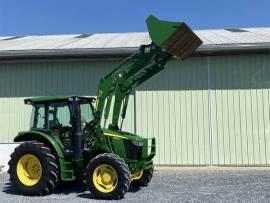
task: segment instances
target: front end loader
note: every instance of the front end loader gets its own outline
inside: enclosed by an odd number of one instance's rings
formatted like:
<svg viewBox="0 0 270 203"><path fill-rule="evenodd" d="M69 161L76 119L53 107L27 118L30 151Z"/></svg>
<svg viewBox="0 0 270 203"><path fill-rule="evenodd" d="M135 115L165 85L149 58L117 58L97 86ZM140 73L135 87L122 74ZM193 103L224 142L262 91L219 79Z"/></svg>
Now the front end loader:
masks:
<svg viewBox="0 0 270 203"><path fill-rule="evenodd" d="M155 138L147 139L139 135L122 131L122 124L125 117L130 93L139 85L164 69L165 64L174 57L185 59L193 53L202 42L185 23L160 21L153 16L149 16L146 22L152 43L147 45L141 45L138 51L123 61L111 72L100 80L96 98L76 96L38 97L25 99L25 104L33 106L30 131L20 132L13 141L21 143L11 155L9 163L9 171L11 183L22 195L44 195L52 193L60 182L79 180L85 181L91 193L100 198L107 199L122 199L130 186L139 187L147 186L153 175L153 159L155 155ZM109 126L106 124L110 120Z"/></svg>

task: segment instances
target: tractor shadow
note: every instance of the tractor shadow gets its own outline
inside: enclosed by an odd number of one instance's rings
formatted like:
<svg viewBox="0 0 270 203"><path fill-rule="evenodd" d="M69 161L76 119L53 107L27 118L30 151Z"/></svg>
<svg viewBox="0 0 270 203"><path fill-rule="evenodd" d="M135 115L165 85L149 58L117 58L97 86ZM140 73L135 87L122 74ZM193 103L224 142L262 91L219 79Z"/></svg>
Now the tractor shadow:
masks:
<svg viewBox="0 0 270 203"><path fill-rule="evenodd" d="M6 193L7 194L16 195L20 195L12 185L11 182L6 182L4 185L3 190L2 188L2 192Z"/></svg>
<svg viewBox="0 0 270 203"><path fill-rule="evenodd" d="M77 197L82 198L92 199L99 200L94 195L90 193L88 189L86 184L83 182L69 182L71 183L60 184L56 190L54 194L63 194L67 195L71 193L73 193L77 194Z"/></svg>
<svg viewBox="0 0 270 203"><path fill-rule="evenodd" d="M72 182L72 183L59 184L58 188L56 190L53 194L64 194L77 193L81 193L87 191L87 188L85 184L81 182L75 182L77 183ZM18 193L16 189L12 186L11 182L7 181L9 182L4 183L4 188L3 186L2 192L6 193L7 194L16 195L20 195L22 194Z"/></svg>
<svg viewBox="0 0 270 203"><path fill-rule="evenodd" d="M78 194L77 197L88 199L102 200L104 200L96 197L87 190L86 191L85 193ZM139 191L140 189L141 191L141 188L135 187L133 187L131 186L127 193L127 194L130 193L135 193Z"/></svg>
<svg viewBox="0 0 270 203"><path fill-rule="evenodd" d="M53 194L57 195L74 193L78 195L76 196L80 198L91 199L96 199L96 200L100 199L91 194L87 187L85 183L81 182L69 182L71 183L60 184L56 190ZM17 192L17 190L12 186L11 182L7 181L9 182L4 183L4 188L3 186L2 192L11 195L18 195L20 196L21 194ZM135 193L142 189L140 188L134 187L130 187L128 193Z"/></svg>
<svg viewBox="0 0 270 203"><path fill-rule="evenodd" d="M79 194L76 196L82 198L86 199L90 199L103 200L103 199L98 198L94 196L94 195L89 192L89 190L85 190L87 191L84 193ZM135 193L141 190L141 188L139 187L133 187L131 186L128 191L127 194L130 193Z"/></svg>
<svg viewBox="0 0 270 203"><path fill-rule="evenodd" d="M87 191L87 187L85 183L77 181L76 182L74 181L75 182L60 183L55 192L53 193L56 194L63 194L78 193L82 193L86 191Z"/></svg>

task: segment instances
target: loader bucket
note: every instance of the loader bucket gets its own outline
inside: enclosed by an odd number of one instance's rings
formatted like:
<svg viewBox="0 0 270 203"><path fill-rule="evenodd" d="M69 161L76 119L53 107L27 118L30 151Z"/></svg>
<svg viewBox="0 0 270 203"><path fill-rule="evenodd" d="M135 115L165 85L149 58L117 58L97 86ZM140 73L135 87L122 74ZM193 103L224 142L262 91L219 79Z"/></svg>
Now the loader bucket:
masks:
<svg viewBox="0 0 270 203"><path fill-rule="evenodd" d="M174 22L162 21L151 15L146 20L147 25L149 34L152 42L174 56L184 59L191 55L202 43L201 39L183 22Z"/></svg>

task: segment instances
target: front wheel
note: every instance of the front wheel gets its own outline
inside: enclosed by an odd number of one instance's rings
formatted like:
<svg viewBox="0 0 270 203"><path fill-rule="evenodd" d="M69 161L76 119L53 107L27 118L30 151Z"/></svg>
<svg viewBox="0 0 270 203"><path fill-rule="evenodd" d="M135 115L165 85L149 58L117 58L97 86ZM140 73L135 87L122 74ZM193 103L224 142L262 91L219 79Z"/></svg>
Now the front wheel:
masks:
<svg viewBox="0 0 270 203"><path fill-rule="evenodd" d="M125 194L128 190L130 185L131 179L131 175L127 164L118 156L114 154L110 153L103 153L105 154L100 154L93 158L89 163L87 167L87 182L90 192L94 195L100 198L107 199L119 199L123 198Z"/></svg>
<svg viewBox="0 0 270 203"><path fill-rule="evenodd" d="M142 170L142 174L140 174L138 179L133 180L131 184L134 187L143 187L147 186L150 182L152 178L154 169L152 166L151 168L143 171Z"/></svg>

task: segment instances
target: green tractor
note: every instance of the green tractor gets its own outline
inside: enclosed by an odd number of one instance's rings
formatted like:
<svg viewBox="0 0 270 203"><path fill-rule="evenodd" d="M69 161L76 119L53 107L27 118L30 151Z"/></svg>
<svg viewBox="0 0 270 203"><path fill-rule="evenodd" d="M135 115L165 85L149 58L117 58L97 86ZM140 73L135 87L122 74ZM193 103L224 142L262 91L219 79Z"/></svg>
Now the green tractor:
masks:
<svg viewBox="0 0 270 203"><path fill-rule="evenodd" d="M152 43L148 45L141 45L138 51L123 61L111 72L100 80L96 98L92 97L70 96L48 97L38 97L25 99L25 104L32 105L31 130L24 132L20 132L13 141L21 143L11 155L9 163L9 172L12 185L23 195L44 195L52 193L60 182L79 180L85 181L91 193L99 198L108 199L122 199L131 185L135 187L147 186L153 175L153 159L155 155L155 138L147 139L141 136L122 131L122 123L125 117L130 93L139 85L163 69L166 63L175 56L183 59L189 56L203 43L188 27L185 23L161 21L150 15L147 20L148 30ZM110 124L105 128L112 107L112 115Z"/></svg>

